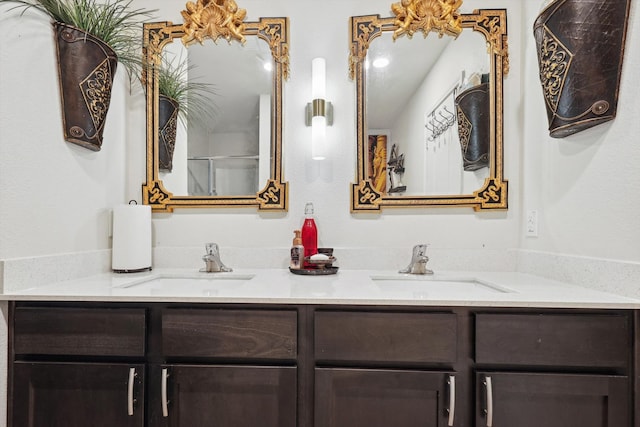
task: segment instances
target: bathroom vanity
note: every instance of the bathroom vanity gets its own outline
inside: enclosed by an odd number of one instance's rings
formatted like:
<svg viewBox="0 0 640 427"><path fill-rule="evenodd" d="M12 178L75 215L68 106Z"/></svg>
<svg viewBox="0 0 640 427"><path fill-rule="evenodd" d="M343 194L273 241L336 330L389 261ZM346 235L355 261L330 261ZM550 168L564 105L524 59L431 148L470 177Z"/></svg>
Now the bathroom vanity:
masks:
<svg viewBox="0 0 640 427"><path fill-rule="evenodd" d="M359 284L353 281L353 294L338 301L318 292L350 285L342 280L350 274L326 284L321 278L292 279L309 290L296 290L285 280L273 284L274 296L285 286L292 295L262 302L212 296L196 298L137 296L122 297L102 296L65 296L40 291L14 298L9 304L10 353L9 358L9 426L202 426L206 425L279 427L406 426L631 427L639 424L634 420L638 357L636 350L638 315L631 300L595 303L506 302L459 300L457 305L432 298L410 302L388 297L375 303L357 295ZM524 287L511 287L522 297ZM315 303L309 293L318 294Z"/></svg>

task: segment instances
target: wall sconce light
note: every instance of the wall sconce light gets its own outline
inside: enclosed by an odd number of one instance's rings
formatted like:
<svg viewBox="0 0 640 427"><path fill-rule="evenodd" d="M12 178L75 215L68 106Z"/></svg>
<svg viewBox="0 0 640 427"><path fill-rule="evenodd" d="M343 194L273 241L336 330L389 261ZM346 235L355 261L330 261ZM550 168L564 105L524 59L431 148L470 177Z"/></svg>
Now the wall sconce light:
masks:
<svg viewBox="0 0 640 427"><path fill-rule="evenodd" d="M312 127L312 158L315 160L321 160L326 158L326 126L331 126L333 123L333 108L331 103L326 101L326 64L324 58L316 58L312 60L312 102L307 104L306 109L306 125Z"/></svg>

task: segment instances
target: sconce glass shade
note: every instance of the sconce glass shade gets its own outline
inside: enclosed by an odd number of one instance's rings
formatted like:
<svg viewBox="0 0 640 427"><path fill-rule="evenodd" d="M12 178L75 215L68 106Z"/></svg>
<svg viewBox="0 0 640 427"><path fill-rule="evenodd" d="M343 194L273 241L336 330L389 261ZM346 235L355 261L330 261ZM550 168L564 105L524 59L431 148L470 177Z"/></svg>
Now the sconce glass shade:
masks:
<svg viewBox="0 0 640 427"><path fill-rule="evenodd" d="M322 160L326 158L326 117L322 116L316 116L312 118L312 159L317 160Z"/></svg>
<svg viewBox="0 0 640 427"><path fill-rule="evenodd" d="M327 122L325 110L326 82L326 64L324 58L316 58L312 60L312 103L313 107L311 124L312 128L312 158L315 160L321 160L326 158L326 130Z"/></svg>
<svg viewBox="0 0 640 427"><path fill-rule="evenodd" d="M324 58L316 58L312 60L312 99L325 99L326 95L326 63Z"/></svg>

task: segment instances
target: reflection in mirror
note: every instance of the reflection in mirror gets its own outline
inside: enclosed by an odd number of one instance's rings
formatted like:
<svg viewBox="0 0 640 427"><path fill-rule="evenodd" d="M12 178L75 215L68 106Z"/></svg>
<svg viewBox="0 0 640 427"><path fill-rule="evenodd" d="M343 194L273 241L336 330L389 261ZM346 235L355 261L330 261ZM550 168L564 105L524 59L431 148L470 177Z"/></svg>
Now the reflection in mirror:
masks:
<svg viewBox="0 0 640 427"><path fill-rule="evenodd" d="M484 37L478 33L468 31L460 34L456 40L450 37L404 38L393 41L391 32L383 33L371 42L365 61L366 85L366 112L369 153L376 152L371 147L379 142L386 145L389 150L394 144L397 151L404 154L404 170L402 181L405 187L404 191L397 191L398 186L392 182L393 173L390 167L385 175L386 181L375 187L378 191L406 195L428 195L467 194L479 188L489 176L488 163L474 171L464 170L455 98L464 90L480 84L481 75L489 72L489 58ZM416 50L425 54L415 55Z"/></svg>
<svg viewBox="0 0 640 427"><path fill-rule="evenodd" d="M174 194L198 196L228 196L257 194L260 186L267 182L271 172L269 163L271 114L270 104L273 63L268 45L264 41L254 37L247 40L246 45L221 43L217 45L192 45L189 49L189 63L200 81L212 84L215 93L210 102L216 108L213 118L210 122L190 121L187 126L187 192L168 187Z"/></svg>
<svg viewBox="0 0 640 427"><path fill-rule="evenodd" d="M231 26L214 27L220 22L201 22L206 15L216 20L217 14L188 16L187 10L182 12L187 24L156 23L146 24L144 30L147 101L147 182L143 187L143 201L157 211L171 211L177 207L257 207L262 210L287 210L287 183L282 181L282 80L288 77L288 22L286 18L262 18L257 22L241 22L245 15L238 9ZM158 128L159 114L157 71L162 60L176 61L188 57L190 82L193 77L200 83L212 86L211 105L214 115L208 120L188 120L178 126L171 170L159 167L158 148L163 136ZM203 7L219 7L216 2L211 2ZM228 39L216 43L218 37Z"/></svg>
<svg viewBox="0 0 640 427"><path fill-rule="evenodd" d="M401 16L380 19L378 15L351 17L351 72L356 82L358 114L358 182L352 187L352 212L376 211L386 206L471 206L477 209L505 209L507 205L507 183L502 176L502 77L508 70L505 10L480 10L470 14L457 14L462 31L458 33L452 31L439 38L437 33L423 38L419 32L413 37L397 37L406 19ZM412 21L417 26L445 20L422 15L423 21ZM438 28L427 27L432 32L440 33ZM391 6L395 13L400 3Z"/></svg>

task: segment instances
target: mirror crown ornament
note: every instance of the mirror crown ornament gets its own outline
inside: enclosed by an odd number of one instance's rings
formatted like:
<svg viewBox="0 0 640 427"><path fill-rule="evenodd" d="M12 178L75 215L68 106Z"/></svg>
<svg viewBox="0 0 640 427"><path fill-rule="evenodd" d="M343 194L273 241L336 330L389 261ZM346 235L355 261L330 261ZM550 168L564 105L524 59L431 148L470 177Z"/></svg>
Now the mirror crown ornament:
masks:
<svg viewBox="0 0 640 427"><path fill-rule="evenodd" d="M244 35L245 26L243 22L247 14L246 9L239 8L237 4L234 0L197 0L196 3L189 1L186 4L186 10L180 11L184 19L183 29L185 33L182 40L186 47L198 41L201 45L207 37L215 42L221 37L231 43L232 40L236 40L243 44L247 41Z"/></svg>
<svg viewBox="0 0 640 427"><path fill-rule="evenodd" d="M394 23L397 27L393 35L393 41L405 34L410 38L418 31L422 31L425 38L429 32L437 32L440 38L445 35L456 37L462 32L461 18L458 9L462 4L462 0L402 0L401 2L393 3L391 6L392 11L396 17Z"/></svg>

